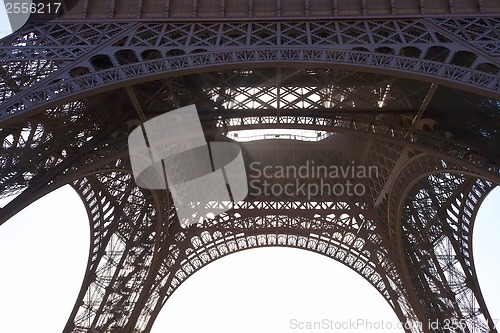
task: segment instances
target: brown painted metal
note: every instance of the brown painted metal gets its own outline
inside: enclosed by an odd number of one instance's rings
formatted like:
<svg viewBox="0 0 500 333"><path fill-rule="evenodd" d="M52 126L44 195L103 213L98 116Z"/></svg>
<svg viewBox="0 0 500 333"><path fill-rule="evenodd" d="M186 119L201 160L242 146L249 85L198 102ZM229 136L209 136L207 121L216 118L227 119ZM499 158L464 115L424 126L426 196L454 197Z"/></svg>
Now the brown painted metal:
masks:
<svg viewBox="0 0 500 333"><path fill-rule="evenodd" d="M185 279L215 259L244 249L266 246L287 246L301 248L331 257L358 272L381 293L402 321L426 323L449 320L466 323L465 332L494 331L492 322L477 282L470 237L481 201L500 181L500 116L500 37L499 2L483 0L388 1L260 1L193 1L163 0L111 1L83 0L55 20L45 21L38 17L21 30L0 41L0 133L2 148L0 155L0 197L19 195L0 210L2 224L36 199L65 184L72 184L87 208L92 236L86 276L64 332L108 332L117 326L125 332L149 332L163 305ZM135 126L160 114L190 104L196 104L208 140L232 140L231 132L252 129L311 129L327 134L316 142L302 142L298 136L240 143L248 167L255 160L263 164L299 166L313 160L320 165L361 165L378 167L377 177L362 180L368 191L361 196L317 196L314 201L302 195L250 196L225 213L185 230L178 224L168 191L151 191L134 185L127 148L127 136ZM287 184L293 177L274 177L273 184ZM321 178L308 180L318 185Z"/></svg>

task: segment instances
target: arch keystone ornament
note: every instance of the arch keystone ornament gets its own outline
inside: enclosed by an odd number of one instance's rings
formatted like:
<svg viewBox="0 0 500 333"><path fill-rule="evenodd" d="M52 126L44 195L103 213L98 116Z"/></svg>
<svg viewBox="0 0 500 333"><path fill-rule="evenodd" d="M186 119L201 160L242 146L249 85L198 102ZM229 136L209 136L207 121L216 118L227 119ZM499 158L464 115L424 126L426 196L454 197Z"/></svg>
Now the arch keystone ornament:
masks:
<svg viewBox="0 0 500 333"><path fill-rule="evenodd" d="M392 307L407 332L450 332L444 323L456 323L457 332L497 332L477 280L471 237L477 212L487 194L500 183L500 4L496 1L350 1L234 1L184 0L62 1L58 15L34 15L0 41L0 198L14 198L0 210L0 225L39 198L69 183L86 205L92 236L85 278L63 332L149 332L166 301L187 278L212 261L238 251L265 246L286 246L309 250L341 262L365 278Z"/></svg>

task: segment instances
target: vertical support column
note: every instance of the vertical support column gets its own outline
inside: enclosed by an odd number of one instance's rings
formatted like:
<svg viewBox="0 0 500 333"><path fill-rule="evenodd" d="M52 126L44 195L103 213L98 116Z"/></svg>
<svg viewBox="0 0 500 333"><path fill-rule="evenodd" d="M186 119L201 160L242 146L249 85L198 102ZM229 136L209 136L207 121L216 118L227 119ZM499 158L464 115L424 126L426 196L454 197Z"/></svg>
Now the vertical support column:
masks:
<svg viewBox="0 0 500 333"><path fill-rule="evenodd" d="M409 274L422 304L423 309L431 323L438 327L438 331L443 333L446 329L446 324L453 325L458 325L463 332L481 332L488 330L495 333L490 316L486 308L478 285L472 281L477 281L465 259L471 256L467 253L469 246L462 248L463 241L458 238L465 237L465 242L470 242L469 236L472 231L472 224L464 220L465 216L461 214L453 214L457 209L462 211L475 205L479 207L478 202L469 201L469 193L475 190L476 186L480 181L458 174L443 173L431 175L423 179L410 191L409 198L405 204L405 214L402 221L405 249L408 259ZM461 235L456 234L453 230L457 230ZM462 229L469 226L467 231Z"/></svg>

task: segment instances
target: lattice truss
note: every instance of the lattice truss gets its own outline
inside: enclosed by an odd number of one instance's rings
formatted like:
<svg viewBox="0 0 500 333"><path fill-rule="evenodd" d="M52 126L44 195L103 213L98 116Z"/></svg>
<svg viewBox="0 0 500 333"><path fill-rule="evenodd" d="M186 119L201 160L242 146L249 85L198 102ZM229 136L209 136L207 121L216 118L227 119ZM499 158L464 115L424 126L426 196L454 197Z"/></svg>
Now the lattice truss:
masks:
<svg viewBox="0 0 500 333"><path fill-rule="evenodd" d="M90 205L93 217L92 232L99 241L92 244L92 256L89 269L94 276L80 295L80 305L73 314L75 326L67 326L67 329L79 332L93 328L98 331L105 331L111 324L123 327L135 316L137 321L135 328L141 331L149 331L163 304L179 285L200 268L221 256L245 249L266 246L288 246L302 248L326 255L347 265L362 275L376 288L393 307L404 308L406 317L415 318L407 301L400 276L384 245L372 212L368 211L365 203L343 200L332 202L287 202L280 198L265 202L253 201L237 203L230 213L221 215L214 220L207 220L194 228L182 230L175 223L167 223L160 243L154 236L155 225L148 217L148 206L143 194L131 189L129 197L123 195L124 191L114 193L115 189L105 187L130 187L131 174L114 172L109 175L100 174L74 183ZM114 221L116 212L126 209L126 221ZM139 301L141 292L148 297ZM164 245L169 251L160 250ZM366 219L363 214L373 216ZM176 219L171 213L168 218ZM307 214L315 214L312 218Z"/></svg>
<svg viewBox="0 0 500 333"><path fill-rule="evenodd" d="M443 318L449 318L450 326L458 327L460 331L471 332L484 332L492 330L491 319L484 315L485 304L481 294L474 291L478 289L470 245L470 237L477 204L491 188L491 183L466 177L460 174L442 173L424 178L413 188L405 204L403 218L404 241L410 275L429 321L443 321Z"/></svg>
<svg viewBox="0 0 500 333"><path fill-rule="evenodd" d="M38 198L65 184L71 184L82 198L89 215L92 238L86 277L64 332L105 332L122 327L126 332L149 332L164 303L182 282L210 261L237 251L262 246L293 246L326 255L357 271L380 292L402 321L466 320L465 332L482 332L492 324L477 283L469 237L480 201L500 180L498 142L500 20L494 17L472 18L459 19L335 20L200 22L57 22L34 24L0 42L0 123L0 197L17 196L1 210L1 224ZM323 196L314 201L300 196L251 197L235 204L230 211L186 230L179 227L168 191L141 190L134 184L127 152L127 135L136 125L166 111L195 103L208 140L236 140L243 130L314 130L315 137L288 136L285 144L241 143L246 159L294 165L313 159L327 165L377 165L378 177L364 180L369 191L359 198ZM470 127L447 122L440 100L445 99L458 111L463 104L473 113ZM406 331L423 331L415 326Z"/></svg>

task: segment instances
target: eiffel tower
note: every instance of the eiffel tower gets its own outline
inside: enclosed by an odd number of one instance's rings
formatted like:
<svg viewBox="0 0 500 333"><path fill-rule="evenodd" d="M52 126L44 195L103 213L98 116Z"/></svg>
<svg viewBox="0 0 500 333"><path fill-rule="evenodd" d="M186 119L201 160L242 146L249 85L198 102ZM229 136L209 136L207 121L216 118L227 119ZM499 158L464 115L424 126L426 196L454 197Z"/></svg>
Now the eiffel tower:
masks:
<svg viewBox="0 0 500 333"><path fill-rule="evenodd" d="M471 241L475 217L484 198L500 181L500 2L496 0L135 0L65 0L56 16L36 12L24 27L0 41L1 82L0 89L0 197L17 196L0 210L1 225L39 197L69 183L81 198L87 210L92 238L85 279L63 332L149 332L163 305L180 285L195 272L216 259L241 250L270 246L286 246L309 250L327 256L353 269L378 290L403 323L424 323L405 327L406 332L453 332L444 323L456 324L456 332L496 332L477 280ZM249 166L283 166L376 166L377 176L357 179L364 190L356 195L323 193L249 193L245 200L234 202L228 211L185 228L180 225L169 191L137 187L132 173L127 137L137 125L165 113L194 103L207 141L237 142L241 149L250 180L259 180ZM270 173L266 176L272 186L287 185L300 178ZM326 178L319 175L303 180L317 186ZM434 328L425 323L440 323Z"/></svg>

